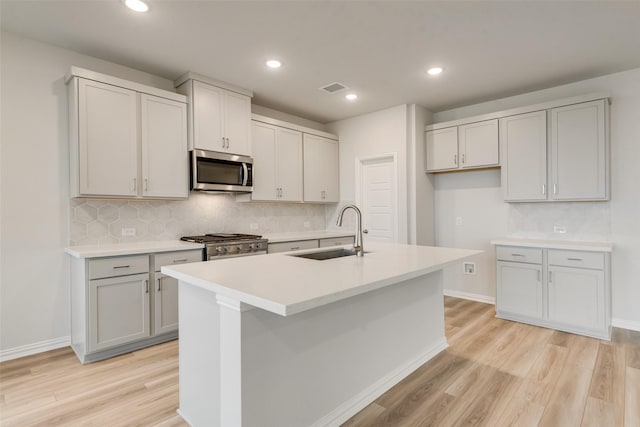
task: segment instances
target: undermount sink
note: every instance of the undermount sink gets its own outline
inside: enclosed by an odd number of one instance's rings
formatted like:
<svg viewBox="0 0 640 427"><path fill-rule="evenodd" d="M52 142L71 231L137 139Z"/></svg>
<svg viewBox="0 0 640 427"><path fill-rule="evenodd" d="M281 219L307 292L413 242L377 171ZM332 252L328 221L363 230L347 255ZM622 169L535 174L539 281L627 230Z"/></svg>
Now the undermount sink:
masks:
<svg viewBox="0 0 640 427"><path fill-rule="evenodd" d="M316 260L324 260L356 255L356 251L354 249L350 249L340 248L341 249L327 250L319 251L301 254L291 254L288 256L298 257Z"/></svg>

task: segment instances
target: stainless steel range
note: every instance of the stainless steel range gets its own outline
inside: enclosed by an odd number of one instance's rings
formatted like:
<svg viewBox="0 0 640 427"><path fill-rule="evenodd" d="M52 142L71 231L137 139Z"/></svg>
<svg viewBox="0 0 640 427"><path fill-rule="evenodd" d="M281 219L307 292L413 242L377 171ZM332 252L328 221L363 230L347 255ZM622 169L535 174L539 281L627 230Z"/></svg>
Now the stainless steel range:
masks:
<svg viewBox="0 0 640 427"><path fill-rule="evenodd" d="M266 254L268 240L259 235L239 234L214 233L197 236L185 236L180 239L186 241L205 244L205 250L204 259L207 260Z"/></svg>

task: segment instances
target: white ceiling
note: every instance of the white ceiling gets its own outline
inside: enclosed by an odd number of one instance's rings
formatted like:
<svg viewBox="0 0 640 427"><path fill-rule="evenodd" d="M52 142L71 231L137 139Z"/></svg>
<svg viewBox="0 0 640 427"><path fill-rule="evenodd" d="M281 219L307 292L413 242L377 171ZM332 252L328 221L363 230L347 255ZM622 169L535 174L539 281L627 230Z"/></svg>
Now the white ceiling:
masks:
<svg viewBox="0 0 640 427"><path fill-rule="evenodd" d="M152 10L146 14L138 14L125 8L119 0L31 1L0 0L2 29L174 80L185 71L193 71L255 91L255 103L325 123L405 103L417 103L435 112L629 69L640 67L640 1L532 1L472 2L328 1L225 1L149 0ZM345 84L360 95L356 102L345 101L343 94L328 95L317 88L336 81ZM271 57L283 60L285 66L276 71L267 69L263 62ZM434 65L442 65L446 71L437 78L426 75L426 69Z"/></svg>

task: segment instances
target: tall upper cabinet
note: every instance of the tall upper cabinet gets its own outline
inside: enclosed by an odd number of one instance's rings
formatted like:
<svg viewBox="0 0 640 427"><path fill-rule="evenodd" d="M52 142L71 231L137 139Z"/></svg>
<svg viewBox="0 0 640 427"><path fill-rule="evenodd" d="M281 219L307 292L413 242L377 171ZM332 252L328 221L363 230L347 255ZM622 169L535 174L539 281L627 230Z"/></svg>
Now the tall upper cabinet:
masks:
<svg viewBox="0 0 640 427"><path fill-rule="evenodd" d="M500 135L502 150L502 184L506 201L586 201L609 200L609 178L608 103L606 99L567 105L529 113L500 118Z"/></svg>
<svg viewBox="0 0 640 427"><path fill-rule="evenodd" d="M189 110L189 149L199 149L251 156L251 102L252 92L196 73L189 72L177 79L174 83L178 92L190 97Z"/></svg>
<svg viewBox="0 0 640 427"><path fill-rule="evenodd" d="M304 160L303 164L304 176L304 201L309 202L331 203L339 201L339 152L338 141L333 139L311 134L304 134L303 138Z"/></svg>
<svg viewBox="0 0 640 427"><path fill-rule="evenodd" d="M135 83L73 66L66 79L69 97L70 143L70 193L72 197L182 198L188 197L187 113L186 98L179 94Z"/></svg>

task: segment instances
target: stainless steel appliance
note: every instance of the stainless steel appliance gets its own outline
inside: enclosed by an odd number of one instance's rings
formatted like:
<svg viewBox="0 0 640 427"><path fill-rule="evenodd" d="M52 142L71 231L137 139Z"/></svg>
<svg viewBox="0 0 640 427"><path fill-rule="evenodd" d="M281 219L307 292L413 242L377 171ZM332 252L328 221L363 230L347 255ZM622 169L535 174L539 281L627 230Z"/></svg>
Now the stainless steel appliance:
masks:
<svg viewBox="0 0 640 427"><path fill-rule="evenodd" d="M205 244L204 259L207 260L220 259L244 256L267 254L267 248L268 240L259 235L217 233L196 236L185 236L180 240Z"/></svg>
<svg viewBox="0 0 640 427"><path fill-rule="evenodd" d="M245 193L253 191L253 159L250 157L203 150L192 150L191 159L191 186L192 190L223 192L240 192Z"/></svg>

